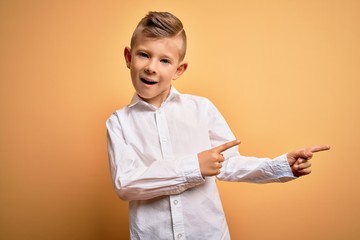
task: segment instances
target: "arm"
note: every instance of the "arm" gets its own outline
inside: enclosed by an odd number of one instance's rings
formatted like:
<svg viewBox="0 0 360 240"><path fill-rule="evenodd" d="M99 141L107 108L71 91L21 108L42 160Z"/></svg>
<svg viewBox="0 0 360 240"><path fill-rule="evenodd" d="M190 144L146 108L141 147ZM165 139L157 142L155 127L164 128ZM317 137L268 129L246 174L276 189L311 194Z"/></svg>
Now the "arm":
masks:
<svg viewBox="0 0 360 240"><path fill-rule="evenodd" d="M230 144L236 142L236 140L203 152L199 154L199 159L201 170L204 176L210 176L217 175L218 179L229 181L240 181L257 183L278 182L285 182L310 173L311 164L309 161L312 157L314 153L321 151L330 150L329 146L322 145L299 149L280 156L274 159L241 156L235 146L239 144ZM227 141L234 138L225 120L216 108L210 103L209 112L209 116L211 120L209 126L211 139L214 144L218 144L223 141ZM212 164L213 172L205 171L206 169L202 163L205 161ZM220 148L221 151L213 151Z"/></svg>
<svg viewBox="0 0 360 240"><path fill-rule="evenodd" d="M115 189L120 198L124 200L144 200L166 195L177 194L182 192L187 189L205 182L200 173L196 154L179 158L172 161L165 161L160 159L152 162L151 164L145 164L145 159L140 159L143 157L136 153L131 143L125 141L121 124L116 115L112 115L107 122L107 134L108 152L110 164L110 170Z"/></svg>
<svg viewBox="0 0 360 240"><path fill-rule="evenodd" d="M226 154L214 153L214 148L200 153L199 155L200 169L204 176L213 176L217 175L217 179L228 181L259 183L280 182L285 182L296 178L295 177L287 161L286 155L280 156L274 159L243 156L236 153L232 156L223 157ZM206 160L207 165L200 163ZM202 166L212 166L206 168ZM231 141L225 144L233 143ZM209 169L214 169L211 171L207 170ZM226 144L218 146L221 147Z"/></svg>
<svg viewBox="0 0 360 240"><path fill-rule="evenodd" d="M292 151L279 157L272 160L264 158L263 159L247 157L239 156L241 157L234 157L235 162L229 163L237 165L236 159L241 161L244 164L255 167L253 173L249 172L245 175L239 177L239 172L233 171L230 170L230 175L227 175L224 180L233 181L239 181L236 179L241 179L244 181L259 183L264 183L268 182L279 181L284 182L299 177L310 174L311 172L311 162L309 161L313 156L313 154L317 152L329 150L330 146L320 145L300 149ZM231 166L230 169L236 169L236 166ZM229 170L228 170L223 172L229 174ZM237 174L236 176L231 176L231 174ZM258 160L262 160L259 163Z"/></svg>
<svg viewBox="0 0 360 240"><path fill-rule="evenodd" d="M249 157L240 155L237 147L233 147L221 153L225 159L222 164L221 171L217 176L220 180L231 181L236 181L257 183L278 182L284 182L295 178L289 165L285 154L274 159L266 158ZM208 112L209 120L209 135L213 147L220 145L235 138L225 120L221 114L212 103L209 103Z"/></svg>

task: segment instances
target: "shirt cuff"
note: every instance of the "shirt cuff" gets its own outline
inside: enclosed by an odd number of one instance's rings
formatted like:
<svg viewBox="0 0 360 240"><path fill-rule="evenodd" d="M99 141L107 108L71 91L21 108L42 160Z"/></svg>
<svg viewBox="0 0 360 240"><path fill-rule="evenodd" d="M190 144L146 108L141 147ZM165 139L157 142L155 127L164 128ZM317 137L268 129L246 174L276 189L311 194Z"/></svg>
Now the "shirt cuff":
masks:
<svg viewBox="0 0 360 240"><path fill-rule="evenodd" d="M278 176L279 180L282 182L286 182L297 178L294 176L290 166L289 165L287 158L287 154L284 154L278 157L277 157L271 161L273 170L275 175Z"/></svg>
<svg viewBox="0 0 360 240"><path fill-rule="evenodd" d="M192 154L194 155L190 155L182 159L183 161L183 168L185 177L187 182L203 182L206 180L202 177L201 173L198 159L197 154Z"/></svg>

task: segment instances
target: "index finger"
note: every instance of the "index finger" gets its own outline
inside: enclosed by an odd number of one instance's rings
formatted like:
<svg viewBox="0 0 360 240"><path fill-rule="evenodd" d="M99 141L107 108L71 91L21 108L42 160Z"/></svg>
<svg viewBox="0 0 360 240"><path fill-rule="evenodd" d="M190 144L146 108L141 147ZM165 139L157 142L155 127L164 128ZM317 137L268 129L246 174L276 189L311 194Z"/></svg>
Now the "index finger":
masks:
<svg viewBox="0 0 360 240"><path fill-rule="evenodd" d="M317 146L314 146L310 148L311 152L313 153L323 151L329 150L330 148L330 146L326 145L321 145Z"/></svg>
<svg viewBox="0 0 360 240"><path fill-rule="evenodd" d="M239 140L235 140L228 142L224 144L218 146L212 149L214 150L218 153L220 153L232 147L239 145L241 141Z"/></svg>

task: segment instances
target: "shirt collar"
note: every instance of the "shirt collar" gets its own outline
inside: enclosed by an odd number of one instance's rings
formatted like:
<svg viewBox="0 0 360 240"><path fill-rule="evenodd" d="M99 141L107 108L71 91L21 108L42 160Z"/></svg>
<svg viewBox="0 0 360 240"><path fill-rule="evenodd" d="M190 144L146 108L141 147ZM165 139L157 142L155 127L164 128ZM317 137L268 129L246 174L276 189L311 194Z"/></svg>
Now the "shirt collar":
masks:
<svg viewBox="0 0 360 240"><path fill-rule="evenodd" d="M127 106L130 108L136 105L141 102L142 103L146 105L150 105L139 97L136 92L135 92L129 105ZM172 100L179 97L181 94L174 88L176 87L171 86L170 93L169 91L169 96L165 99L164 103Z"/></svg>

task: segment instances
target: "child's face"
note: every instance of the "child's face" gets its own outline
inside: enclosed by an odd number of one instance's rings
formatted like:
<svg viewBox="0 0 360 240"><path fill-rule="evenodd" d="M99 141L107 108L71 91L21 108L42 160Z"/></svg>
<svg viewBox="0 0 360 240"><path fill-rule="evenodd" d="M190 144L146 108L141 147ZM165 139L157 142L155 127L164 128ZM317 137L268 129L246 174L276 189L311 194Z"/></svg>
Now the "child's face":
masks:
<svg viewBox="0 0 360 240"><path fill-rule="evenodd" d="M159 108L161 104L167 97L171 87L171 81L176 79L187 69L187 63L180 62L180 51L182 47L182 39L179 37L168 37L159 39L147 38L139 34L133 48L125 48L124 53L127 66L130 70L133 85L137 93L143 100Z"/></svg>

